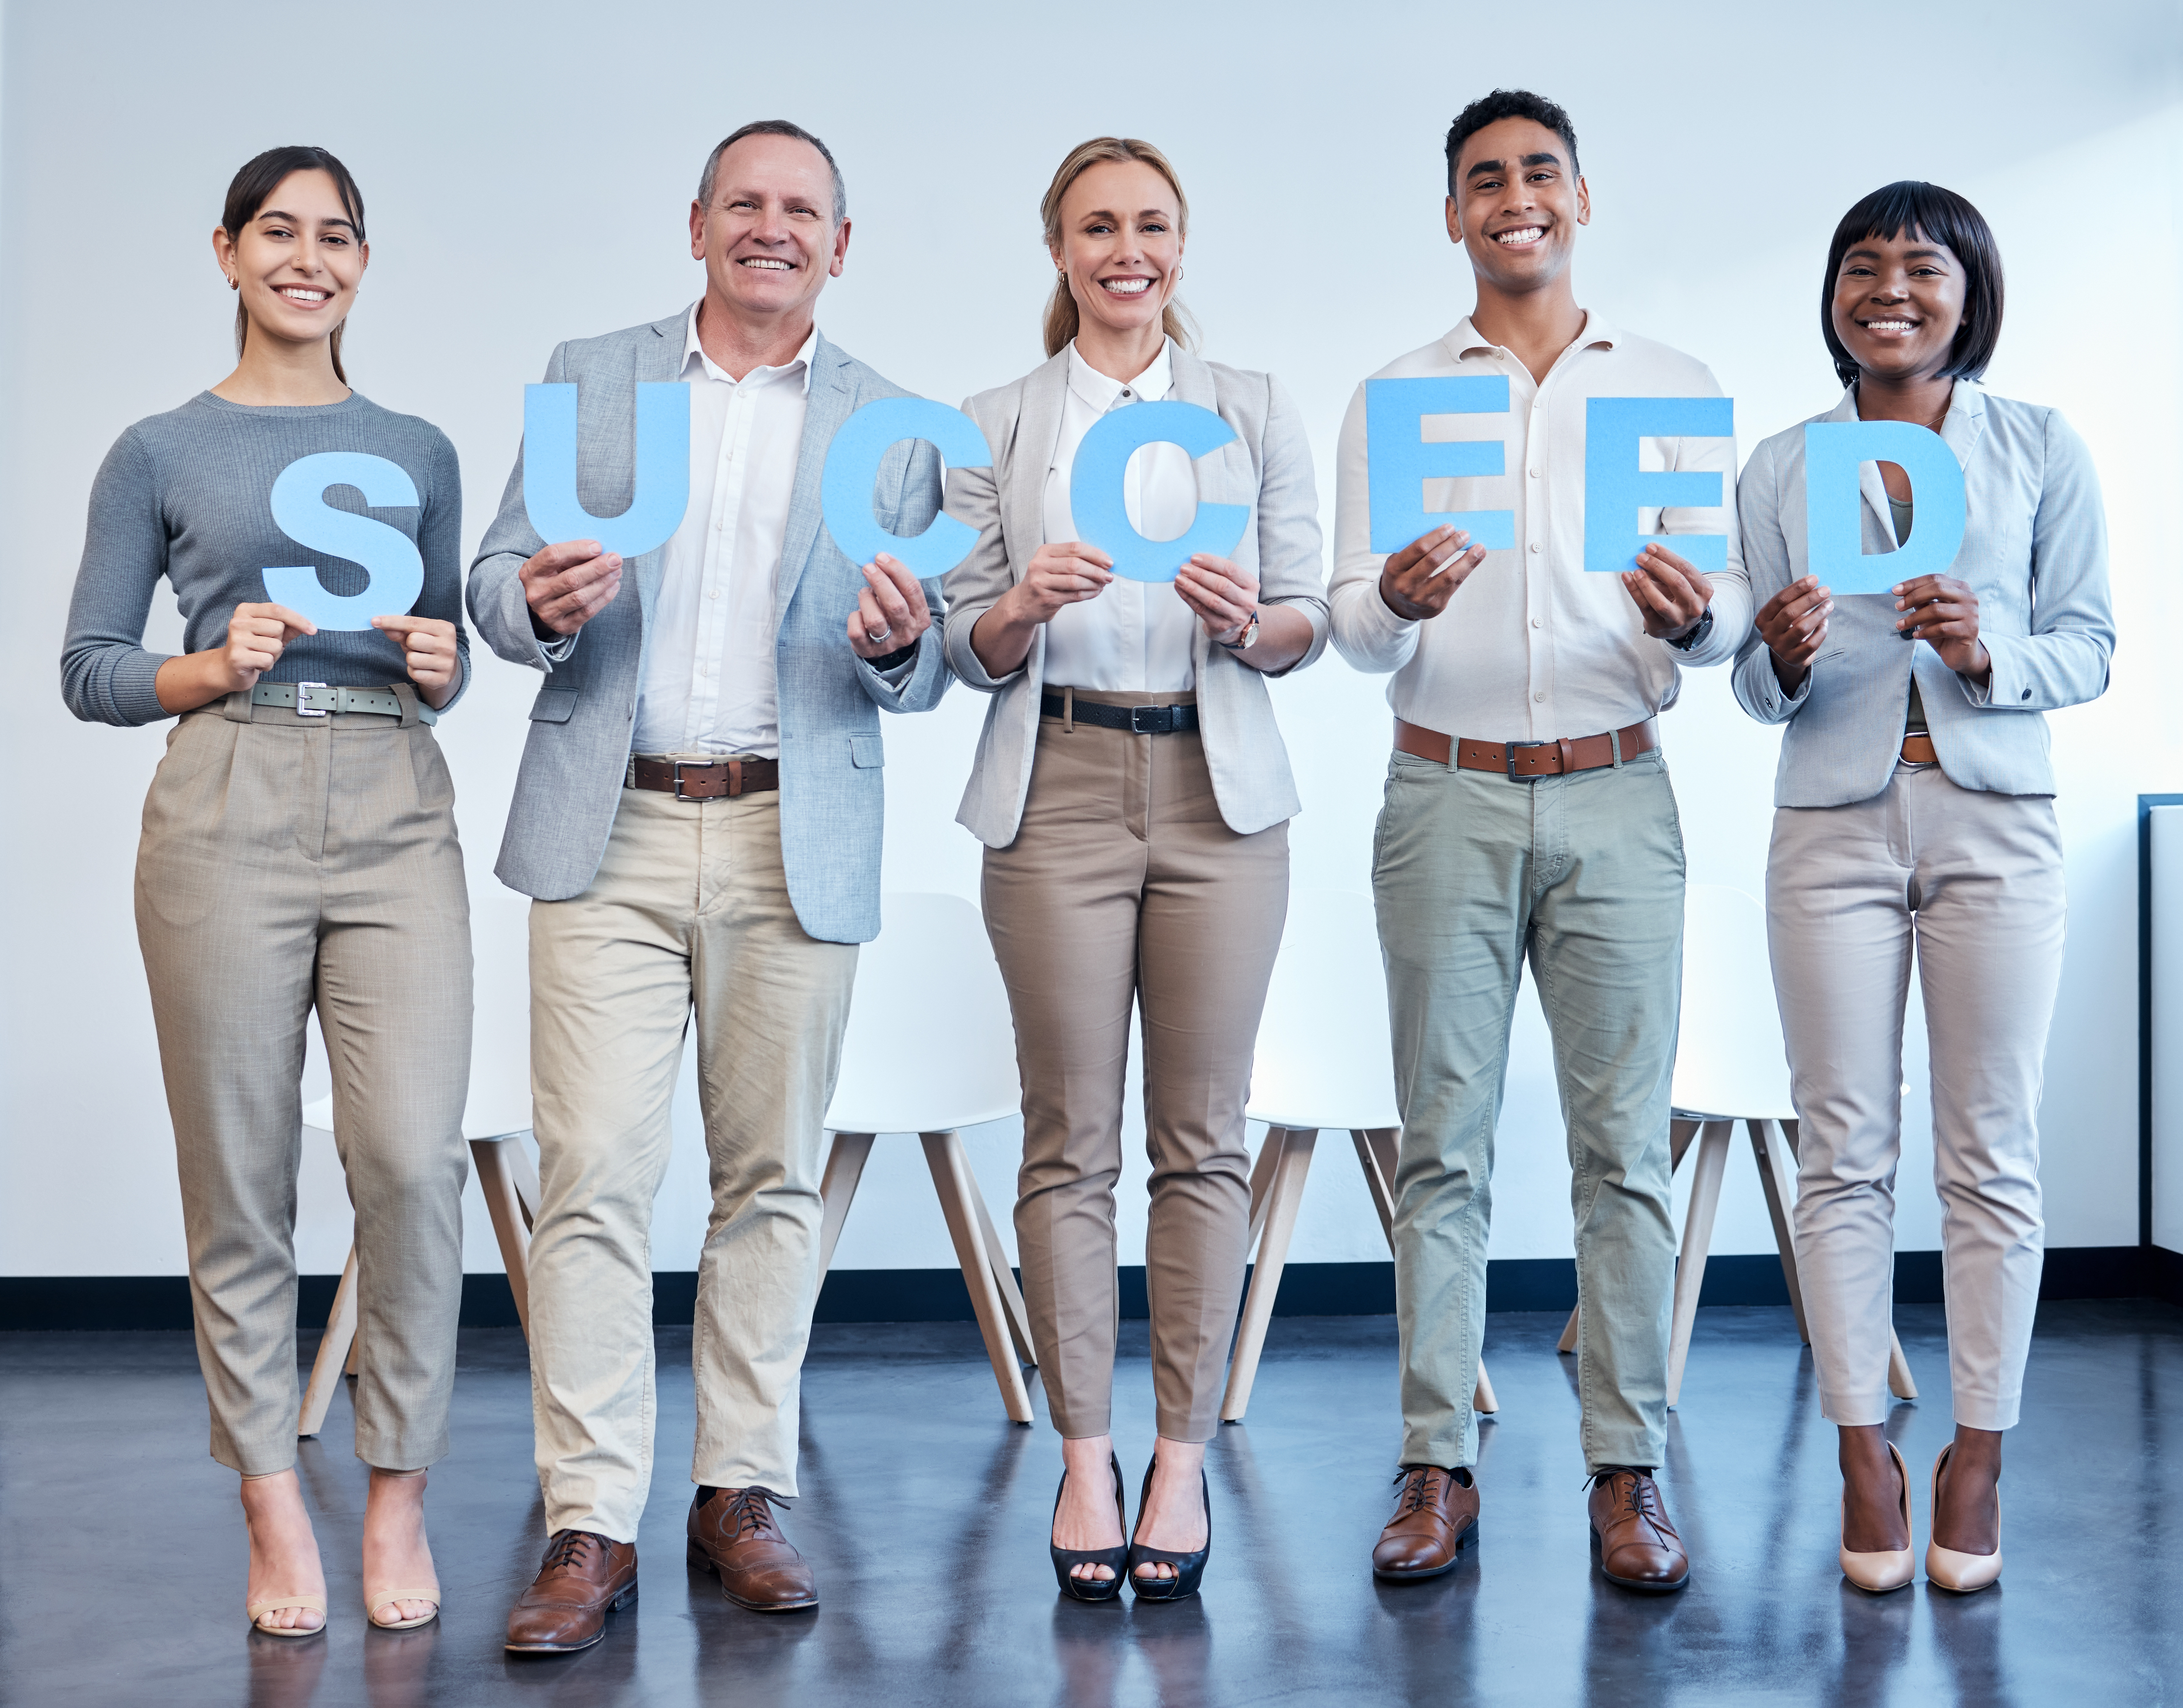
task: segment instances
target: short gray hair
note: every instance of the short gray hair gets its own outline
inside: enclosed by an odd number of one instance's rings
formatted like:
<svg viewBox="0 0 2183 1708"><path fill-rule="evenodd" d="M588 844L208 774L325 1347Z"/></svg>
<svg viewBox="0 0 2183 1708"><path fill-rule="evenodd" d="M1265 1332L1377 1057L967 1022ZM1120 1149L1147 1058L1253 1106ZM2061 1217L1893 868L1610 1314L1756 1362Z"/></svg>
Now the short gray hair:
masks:
<svg viewBox="0 0 2183 1708"><path fill-rule="evenodd" d="M832 177L833 221L837 227L847 217L846 186L842 174L830 149L820 138L790 120L770 119L746 124L731 133L711 151L701 175L696 199L701 209L709 209L719 160L727 150L736 143L752 136L780 136L801 141L814 147L825 161Z"/></svg>

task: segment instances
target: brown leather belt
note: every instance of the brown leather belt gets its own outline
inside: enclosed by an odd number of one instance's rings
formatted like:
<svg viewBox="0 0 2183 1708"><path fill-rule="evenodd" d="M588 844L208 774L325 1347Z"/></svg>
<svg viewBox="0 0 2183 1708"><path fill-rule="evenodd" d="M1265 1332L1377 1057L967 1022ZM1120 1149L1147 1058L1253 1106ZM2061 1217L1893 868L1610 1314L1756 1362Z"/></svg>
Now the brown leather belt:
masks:
<svg viewBox="0 0 2183 1708"><path fill-rule="evenodd" d="M1912 733L1905 735L1901 750L1901 758L1907 762L1922 764L1937 763L1937 752L1929 734Z"/></svg>
<svg viewBox="0 0 2183 1708"><path fill-rule="evenodd" d="M632 756L625 779L625 786L668 792L682 800L734 799L746 793L778 790L779 783L778 761L761 758L733 758L714 762L682 762Z"/></svg>
<svg viewBox="0 0 2183 1708"><path fill-rule="evenodd" d="M1647 720L1608 734L1543 742L1505 744L1464 738L1458 740L1397 718L1394 745L1398 751L1445 765L1452 762L1458 768L1491 772L1519 780L1609 767L1653 750L1658 744L1653 722Z"/></svg>

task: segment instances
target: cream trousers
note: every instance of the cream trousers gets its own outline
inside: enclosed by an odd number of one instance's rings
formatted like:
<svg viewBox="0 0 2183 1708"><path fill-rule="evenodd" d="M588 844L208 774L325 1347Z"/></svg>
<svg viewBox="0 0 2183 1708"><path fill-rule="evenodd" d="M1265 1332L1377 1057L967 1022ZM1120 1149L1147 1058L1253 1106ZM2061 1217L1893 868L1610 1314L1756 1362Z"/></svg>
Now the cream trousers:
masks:
<svg viewBox="0 0 2183 1708"><path fill-rule="evenodd" d="M818 1287L824 1117L835 1081L857 960L856 946L815 940L802 930L789 896L780 843L778 792L696 802L649 790L625 790L599 870L589 889L571 901L534 903L530 917L534 1128L540 1146L542 1204L531 1246L530 1322L536 1458L549 1531L578 1528L633 1543L650 1486L655 1418L650 1220L671 1147L670 1107L692 1011L714 1205L699 1263L693 1345L697 1419L693 1482L796 1494L799 1378Z"/></svg>
<svg viewBox="0 0 2183 1708"><path fill-rule="evenodd" d="M1930 1048L1936 1184L1941 1198L1953 1419L1965 1427L2000 1431L2015 1424L2044 1255L2036 1113L2063 953L2066 907L2059 839L2050 800L1961 790L1936 765L1901 765L1882 793L1850 806L1777 811L1767 879L1771 954L1801 1129L1796 1244L1824 1415L1839 1425L1877 1425L1886 1415L1904 1012L1914 959L1920 979Z"/></svg>
<svg viewBox="0 0 2183 1708"><path fill-rule="evenodd" d="M237 694L180 718L148 794L136 869L136 907L178 1155L197 1348L210 1401L213 1457L248 1477L277 1473L294 1464L299 1409L294 1229L307 1018L316 1009L332 1070L336 1138L355 1212L359 1374L355 1402L357 1456L382 1470L419 1470L445 1455L461 1294L462 1194L468 1164L460 1132L470 1052L472 968L466 887L447 766L405 684L402 718L352 713L307 719Z"/></svg>

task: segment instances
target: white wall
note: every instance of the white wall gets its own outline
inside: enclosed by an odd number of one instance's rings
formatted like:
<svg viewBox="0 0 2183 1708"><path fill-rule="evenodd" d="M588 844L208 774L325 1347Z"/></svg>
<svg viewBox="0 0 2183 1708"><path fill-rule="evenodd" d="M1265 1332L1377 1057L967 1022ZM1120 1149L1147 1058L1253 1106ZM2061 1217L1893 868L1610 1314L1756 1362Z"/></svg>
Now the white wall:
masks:
<svg viewBox="0 0 2183 1708"><path fill-rule="evenodd" d="M1335 429L1356 380L1468 310L1468 275L1440 232L1440 135L1457 107L1497 82L1532 84L1571 108L1597 210L1579 262L1582 299L1706 358L1736 402L1743 446L1830 403L1836 391L1813 321L1825 238L1852 199L1890 178L1926 176L1969 193L1995 223L2009 263L2009 313L1994 389L2064 407L2092 445L2108 492L2122 652L2108 698L2053 719L2072 898L2071 947L2047 1076L2046 1175L2052 1244L2136 1243L2135 794L2183 787L2183 738L2148 638L2179 633L2171 491L2179 452L2177 191L2183 186L2183 41L2166 0L1938 5L1894 21L1718 3L1640 9L1576 0L1519 25L1428 3L1168 5L1140 41L1089 41L1080 12L947 0L918 9L840 3L730 11L700 3L380 5L331 15L190 3L15 4L0 50L0 489L14 588L0 680L8 826L0 838L7 981L0 1007L0 1273L178 1273L184 1263L169 1139L128 899L138 807L164 735L75 724L58 702L55 665L90 478L114 435L226 371L231 302L207 252L222 191L236 164L275 141L319 141L347 159L368 194L375 261L348 340L352 374L379 402L439 422L462 451L471 541L497 502L519 432L521 391L555 341L670 313L700 288L680 231L703 152L736 123L784 113L827 136L847 169L856 229L847 270L821 305L829 336L906 385L952 402L1032 366L1047 264L1037 242L1036 197L1067 146L1105 130L1151 136L1179 163L1196 210L1186 295L1217 358L1279 371L1308 413L1330 521ZM442 731L458 779L478 919L480 1070L521 1084L523 905L489 875L532 679L481 652L477 685ZM1332 658L1275 691L1307 806L1292 834L1297 883L1361 888L1388 728L1381 688ZM1693 676L1666 727L1695 879L1761 889L1775 737L1741 718L1719 671ZM958 691L935 715L889 722L888 885L975 895L976 846L951 822L983 702ZM1536 1007L1525 1003L1501 1136L1495 1256L1568 1254L1567 1173ZM952 1261L914 1145L893 1140L877 1152L838 1262L880 1267ZM1298 1230L1298 1261L1385 1255L1344 1146L1327 1146ZM693 1263L705 1178L686 1095L655 1250L662 1268ZM1906 1248L1936 1245L1921 1063L1911 1062L1901 1224ZM314 1138L299 1244L306 1270L336 1266L347 1224L330 1153ZM1715 1249L1770 1249L1755 1178L1733 1166ZM1008 1198L1010 1130L972 1138L988 1197ZM1141 1238L1141 1200L1130 1186L1125 1240ZM471 1267L497 1267L480 1216ZM171 608L154 618L153 645L175 644Z"/></svg>

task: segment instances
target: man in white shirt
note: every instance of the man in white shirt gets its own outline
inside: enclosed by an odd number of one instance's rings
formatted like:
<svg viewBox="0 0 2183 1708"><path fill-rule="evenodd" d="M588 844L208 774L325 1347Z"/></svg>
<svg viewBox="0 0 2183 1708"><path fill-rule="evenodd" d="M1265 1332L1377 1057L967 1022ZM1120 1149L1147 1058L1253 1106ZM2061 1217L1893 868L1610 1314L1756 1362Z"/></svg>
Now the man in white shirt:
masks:
<svg viewBox="0 0 2183 1708"><path fill-rule="evenodd" d="M692 1010L714 1204L698 1272L693 1349L697 1421L688 1548L736 1605L763 1612L815 1606L813 1573L782 1533L772 1508L797 1492L798 1381L819 1278L823 1123L839 1060L859 943L877 934L882 796L879 712L927 709L946 688L937 596L890 556L853 565L822 525L819 485L830 438L859 404L901 393L815 330L814 301L844 263L850 231L838 169L819 139L785 120L745 125L712 152L690 214L691 253L706 267L704 297L683 314L557 349L546 378L579 383L578 501L592 517L621 515L635 498L634 386L679 380L690 386L689 503L671 540L627 564L595 541L542 541L528 522L519 463L470 574L471 612L497 652L545 672L497 870L530 896L532 1077L542 1198L530 1247L530 1319L538 1465L550 1542L540 1572L510 1616L510 1650L561 1653L598 1641L608 1612L636 1594L636 1534L650 1483L654 1417L649 1221L671 1145L670 1106ZM874 516L898 536L921 533L940 507L940 467L930 447L897 444L880 465Z"/></svg>
<svg viewBox="0 0 2183 1708"><path fill-rule="evenodd" d="M1510 513L1514 546L1493 551L1449 524L1386 556L1372 551L1366 389L1360 387L1341 435L1331 619L1335 645L1359 669L1391 673L1396 742L1375 850L1375 885L1388 979L1403 1132L1394 1228L1405 1428L1402 1496L1373 1556L1377 1575L1398 1582L1444 1572L1478 1520L1473 1391L1485 1307L1491 1159L1514 1001L1527 953L1552 1031L1572 1167L1581 1321L1578 1372L1595 1541L1605 1575L1626 1588L1668 1591L1687 1582L1688 1563L1652 1474L1663 1459L1669 1313L1675 1251L1670 1214L1669 1087L1676 1034L1684 871L1680 829L1655 718L1675 697L1680 667L1727 663L1750 624L1751 602L1735 535L1732 437L1643 437L1630 452L1642 469L1718 474L1717 503L1586 517L1586 427L1591 398L1719 398L1710 372L1689 357L1615 329L1577 305L1569 272L1576 231L1591 216L1572 127L1561 108L1527 92L1497 91L1466 108L1448 132L1447 227L1475 274L1477 308L1447 336L1390 364L1375 380L1477 376L1506 382L1507 413L1410 417L1403 430L1427 440L1497 440L1503 472L1424 481L1432 510ZM1725 535L1711 576L1658 542L1619 554L1619 574L1586 573L1586 528L1612 535Z"/></svg>

